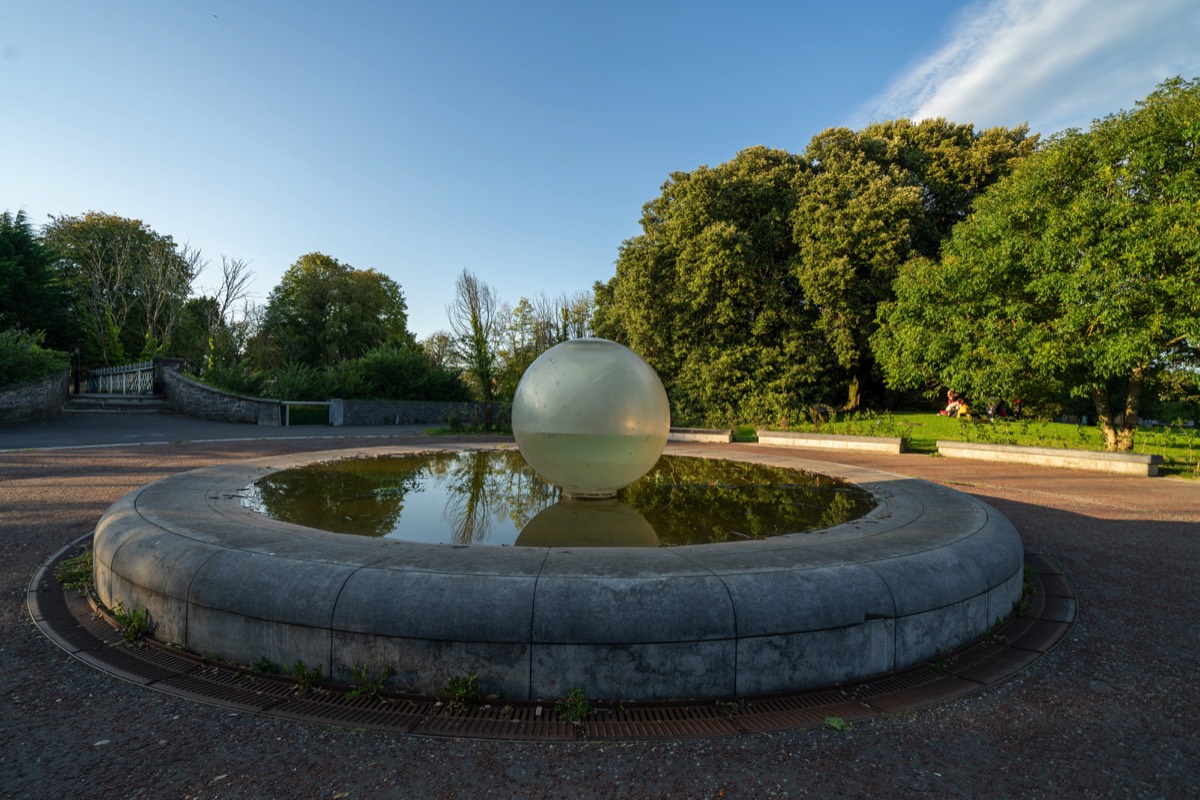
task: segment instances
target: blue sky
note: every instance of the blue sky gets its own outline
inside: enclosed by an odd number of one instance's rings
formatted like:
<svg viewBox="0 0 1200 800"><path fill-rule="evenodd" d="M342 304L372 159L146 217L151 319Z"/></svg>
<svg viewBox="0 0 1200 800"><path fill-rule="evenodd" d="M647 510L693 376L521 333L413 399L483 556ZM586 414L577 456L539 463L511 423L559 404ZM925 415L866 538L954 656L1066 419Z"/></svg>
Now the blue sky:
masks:
<svg viewBox="0 0 1200 800"><path fill-rule="evenodd" d="M723 162L758 143L799 153L824 128L898 117L942 116L981 127L1027 123L1045 135L1132 106L1166 76L1200 77L1200 4L1192 0L1036 0L801 2L362 2L6 0L0 23L0 153L0 210L23 210L36 225L55 215L97 210L137 219L199 249L215 265L196 282L201 290L214 284L221 255L247 260L255 274L251 297L262 303L286 269L304 253L320 251L358 268L376 268L399 282L409 305L410 327L420 338L444 327L456 275L469 268L514 305L523 295L573 293L612 276L620 242L639 233L641 205L656 196L669 173Z"/></svg>

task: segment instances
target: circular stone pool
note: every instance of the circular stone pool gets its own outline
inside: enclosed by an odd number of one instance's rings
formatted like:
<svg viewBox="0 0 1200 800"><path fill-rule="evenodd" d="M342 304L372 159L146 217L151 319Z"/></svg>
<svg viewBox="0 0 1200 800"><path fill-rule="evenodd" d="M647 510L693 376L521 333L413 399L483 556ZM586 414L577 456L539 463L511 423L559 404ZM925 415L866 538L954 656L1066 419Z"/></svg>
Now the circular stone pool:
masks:
<svg viewBox="0 0 1200 800"><path fill-rule="evenodd" d="M333 459L422 451L418 448L369 448L244 461L173 476L134 491L109 508L95 533L95 579L101 603L148 610L156 638L236 662L306 663L338 682L352 683L352 670L365 666L373 675L390 666L389 689L437 694L450 676L478 675L481 692L518 700L558 698L579 687L591 698L637 700L745 696L829 685L904 669L976 638L1011 610L1022 589L1023 548L1007 519L974 498L935 484L875 471L812 461L762 448L671 445L667 452L790 467L834 475L869 491L879 503L867 516L818 532L751 541L658 548L484 547L440 545L341 535L272 520L241 505L242 488L279 469Z"/></svg>

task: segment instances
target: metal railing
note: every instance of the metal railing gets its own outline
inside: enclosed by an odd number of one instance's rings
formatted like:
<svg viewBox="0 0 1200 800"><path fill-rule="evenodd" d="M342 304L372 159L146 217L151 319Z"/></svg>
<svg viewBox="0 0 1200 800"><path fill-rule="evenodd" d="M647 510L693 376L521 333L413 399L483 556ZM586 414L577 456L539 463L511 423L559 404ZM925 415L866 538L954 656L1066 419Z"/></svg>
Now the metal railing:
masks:
<svg viewBox="0 0 1200 800"><path fill-rule="evenodd" d="M87 377L87 391L91 393L114 394L153 394L154 366L153 360L136 364L89 370Z"/></svg>

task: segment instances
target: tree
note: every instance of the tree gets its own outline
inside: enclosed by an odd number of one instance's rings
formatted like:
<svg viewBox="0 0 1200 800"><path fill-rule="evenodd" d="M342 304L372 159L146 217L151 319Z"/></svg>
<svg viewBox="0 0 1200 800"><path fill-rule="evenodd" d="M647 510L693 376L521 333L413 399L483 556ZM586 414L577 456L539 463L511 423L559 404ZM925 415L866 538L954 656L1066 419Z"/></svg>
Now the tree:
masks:
<svg viewBox="0 0 1200 800"><path fill-rule="evenodd" d="M966 217L971 201L1032 151L1037 140L1023 126L975 131L972 125L957 125L940 118L914 123L906 119L873 124L856 133L844 128L829 129L814 137L804 154L812 168L799 176L793 220L797 254L793 261L796 277L809 300L819 308L818 326L849 383L845 408L857 408L865 401L879 401L879 382L869 340L875 328L875 307L893 297L892 285L902 263L915 256L935 257L954 224Z"/></svg>
<svg viewBox="0 0 1200 800"><path fill-rule="evenodd" d="M586 337L591 333L592 297L589 292L580 292L573 295L561 294L553 300L540 292L532 299L522 297L516 306L502 315L507 321L502 332L501 361L498 395L504 398L511 399L524 372L535 359L548 349L569 339Z"/></svg>
<svg viewBox="0 0 1200 800"><path fill-rule="evenodd" d="M204 369L210 369L218 363L227 363L236 359L238 355L240 340L239 322L234 317L236 306L244 303L254 274L246 261L221 255L221 278L211 297L211 302L201 305L204 310L203 321L206 343Z"/></svg>
<svg viewBox="0 0 1200 800"><path fill-rule="evenodd" d="M896 284L897 299L880 307L881 329L873 340L891 386L912 386L937 382L980 397L1075 396L1091 398L1109 450L1131 450L1145 384L1168 365L1197 367L1196 346L1200 335L1200 81L1175 79L1167 81L1134 108L1095 122L1087 132L1064 131L978 199L969 220L955 228L939 260L915 260L903 267Z"/></svg>
<svg viewBox="0 0 1200 800"><path fill-rule="evenodd" d="M160 235L142 221L99 212L88 212L81 216L53 217L43 231L44 240L59 258L59 267L64 280L76 297L75 311L85 334L84 363L118 364L133 356L145 358L168 350L176 322L189 293L191 281L202 267L200 252L186 245L179 247L170 236Z"/></svg>
<svg viewBox="0 0 1200 800"><path fill-rule="evenodd" d="M793 260L796 278L810 301L818 308L818 325L838 365L850 375L846 408L860 407L863 388L871 384L873 361L870 357L869 340L876 304L891 297L891 286L900 264L910 256L915 231L924 211L921 188L912 174L893 164L880 163L868 157L861 138L845 128L822 132L809 146L807 154L815 167L800 178L793 218L798 251Z"/></svg>
<svg viewBox="0 0 1200 800"><path fill-rule="evenodd" d="M0 217L0 328L20 328L31 332L42 331L46 346L53 349L70 350L78 343L70 311L71 296L55 269L55 258L35 232L22 211L14 215L5 211Z"/></svg>
<svg viewBox="0 0 1200 800"><path fill-rule="evenodd" d="M642 234L622 243L614 278L596 288L596 334L622 341L645 358L661 375L671 400L673 418L685 423L730 422L748 419L779 421L794 417L806 404L824 399L829 358L814 329L816 313L794 275L790 262L796 253L790 217L796 203L796 184L808 167L801 158L782 151L754 146L715 168L701 167L689 173L675 172L663 186L661 196L643 206Z"/></svg>
<svg viewBox="0 0 1200 800"><path fill-rule="evenodd" d="M456 280L454 301L446 307L457 359L464 369L478 400L484 404L484 425L490 427L493 423L493 404L497 396L498 360L503 321L499 300L492 288L472 273L464 269Z"/></svg>
<svg viewBox="0 0 1200 800"><path fill-rule="evenodd" d="M438 330L421 342L421 346L431 364L435 367L441 369L452 369L462 366L457 363L457 357L454 351L454 341L452 336L448 331Z"/></svg>
<svg viewBox="0 0 1200 800"><path fill-rule="evenodd" d="M276 367L288 364L300 364L315 368L334 365L341 361L359 356L381 345L408 346L416 342L407 328L407 307L399 285L376 270L358 270L322 253L311 253L303 256L290 267L270 294L260 324L255 351L260 367Z"/></svg>

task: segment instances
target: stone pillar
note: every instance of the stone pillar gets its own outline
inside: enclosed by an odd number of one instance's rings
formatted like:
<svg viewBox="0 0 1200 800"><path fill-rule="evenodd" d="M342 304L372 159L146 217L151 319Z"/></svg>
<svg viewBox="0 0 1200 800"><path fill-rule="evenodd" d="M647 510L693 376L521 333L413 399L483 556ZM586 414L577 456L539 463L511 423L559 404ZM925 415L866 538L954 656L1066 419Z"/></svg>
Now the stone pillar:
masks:
<svg viewBox="0 0 1200 800"><path fill-rule="evenodd" d="M329 399L329 414L328 421L330 426L335 426L339 427L344 425L344 417L345 411L343 399Z"/></svg>

